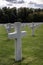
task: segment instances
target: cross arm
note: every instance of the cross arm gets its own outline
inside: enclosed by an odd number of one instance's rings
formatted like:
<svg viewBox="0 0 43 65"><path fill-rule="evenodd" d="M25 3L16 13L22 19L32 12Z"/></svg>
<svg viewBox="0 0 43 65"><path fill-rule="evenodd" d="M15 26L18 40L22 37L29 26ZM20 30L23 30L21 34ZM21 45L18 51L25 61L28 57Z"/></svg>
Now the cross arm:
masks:
<svg viewBox="0 0 43 65"><path fill-rule="evenodd" d="M16 31L12 33L8 33L9 40L10 39L18 38L17 37L17 32Z"/></svg>
<svg viewBox="0 0 43 65"><path fill-rule="evenodd" d="M26 35L26 31L21 31L21 37L25 36Z"/></svg>

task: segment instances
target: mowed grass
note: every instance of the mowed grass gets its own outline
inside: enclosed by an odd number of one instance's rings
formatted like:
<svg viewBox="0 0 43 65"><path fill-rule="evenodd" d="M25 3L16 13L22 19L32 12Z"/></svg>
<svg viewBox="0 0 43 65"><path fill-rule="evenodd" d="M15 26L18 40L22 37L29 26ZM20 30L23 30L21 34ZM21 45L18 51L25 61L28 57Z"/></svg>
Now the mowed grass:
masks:
<svg viewBox="0 0 43 65"><path fill-rule="evenodd" d="M23 57L22 61L19 62L15 62L15 53L14 55L15 51L15 42L12 38L12 40L8 39L7 33L5 27L4 26L0 26L0 65L43 65L43 24L41 25L37 28L35 28L35 35L36 36L32 37L32 29L27 26L26 27L22 27L22 30L26 30L27 32L26 36L22 38L22 59Z"/></svg>

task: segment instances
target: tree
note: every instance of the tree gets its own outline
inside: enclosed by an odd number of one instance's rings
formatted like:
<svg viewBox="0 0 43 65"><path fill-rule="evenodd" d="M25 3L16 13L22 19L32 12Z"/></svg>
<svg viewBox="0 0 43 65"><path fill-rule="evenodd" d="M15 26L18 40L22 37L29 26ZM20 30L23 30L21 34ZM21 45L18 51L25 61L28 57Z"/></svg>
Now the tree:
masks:
<svg viewBox="0 0 43 65"><path fill-rule="evenodd" d="M17 22L17 11L15 7L11 9L10 20L11 23Z"/></svg>
<svg viewBox="0 0 43 65"><path fill-rule="evenodd" d="M29 22L27 16L28 18L29 10L28 8L19 8L18 11L18 21L25 22L23 23L28 22Z"/></svg>

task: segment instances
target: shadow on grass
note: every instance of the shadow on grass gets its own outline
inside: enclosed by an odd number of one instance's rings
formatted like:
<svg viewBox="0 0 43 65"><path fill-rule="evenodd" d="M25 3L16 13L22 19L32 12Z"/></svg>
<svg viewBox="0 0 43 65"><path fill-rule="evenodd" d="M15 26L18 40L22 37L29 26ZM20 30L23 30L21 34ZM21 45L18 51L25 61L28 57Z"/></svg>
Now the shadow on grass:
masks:
<svg viewBox="0 0 43 65"><path fill-rule="evenodd" d="M23 60L27 59L23 57L22 60L18 61L14 61L16 60L12 58L9 60L13 61L13 65L22 65Z"/></svg>
<svg viewBox="0 0 43 65"><path fill-rule="evenodd" d="M31 65L34 61L35 63L36 59L32 60L27 61L29 60L26 61L28 62L24 61L28 58L27 57L25 58L23 57L21 61L15 61L15 59L11 59L9 60L13 61L13 65Z"/></svg>

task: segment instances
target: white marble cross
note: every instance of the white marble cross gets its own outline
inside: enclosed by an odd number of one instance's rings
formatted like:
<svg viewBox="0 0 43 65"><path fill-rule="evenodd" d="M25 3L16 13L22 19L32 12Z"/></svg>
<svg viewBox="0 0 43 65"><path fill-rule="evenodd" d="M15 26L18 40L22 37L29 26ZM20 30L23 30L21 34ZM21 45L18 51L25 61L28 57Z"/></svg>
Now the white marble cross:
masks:
<svg viewBox="0 0 43 65"><path fill-rule="evenodd" d="M34 34L36 25L35 25L33 21L31 25L30 23L30 27L32 28L32 36L36 35Z"/></svg>
<svg viewBox="0 0 43 65"><path fill-rule="evenodd" d="M32 36L35 36L35 28L38 28L36 27L40 25L38 24L34 24L36 23L32 22Z"/></svg>
<svg viewBox="0 0 43 65"><path fill-rule="evenodd" d="M8 33L12 32L11 31L11 23L9 23L5 25L7 32Z"/></svg>
<svg viewBox="0 0 43 65"><path fill-rule="evenodd" d="M15 26L14 29L15 27L15 32L11 33L8 33L9 38L11 39L15 39L16 43L15 44L15 61L19 61L22 60L22 49L21 38L26 35L26 31L21 31L21 23L19 22L15 22Z"/></svg>
<svg viewBox="0 0 43 65"><path fill-rule="evenodd" d="M34 22L32 22L32 36L34 36L34 29L35 25L34 27Z"/></svg>

